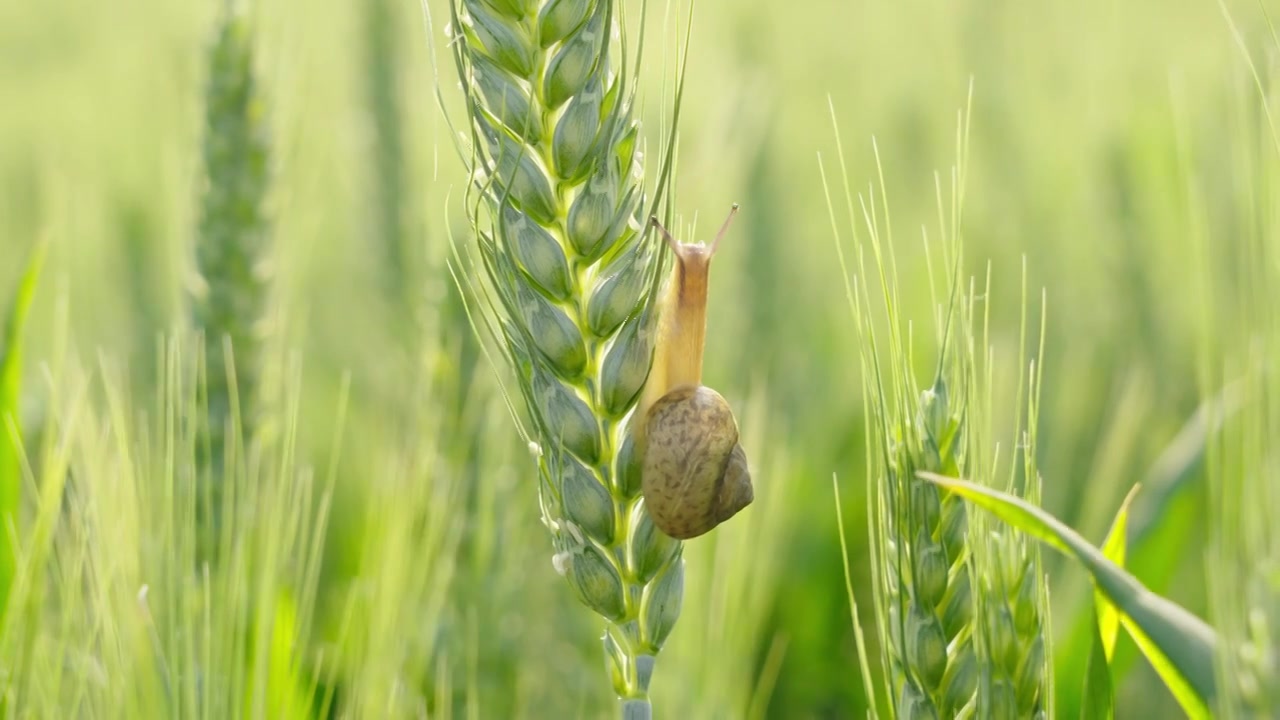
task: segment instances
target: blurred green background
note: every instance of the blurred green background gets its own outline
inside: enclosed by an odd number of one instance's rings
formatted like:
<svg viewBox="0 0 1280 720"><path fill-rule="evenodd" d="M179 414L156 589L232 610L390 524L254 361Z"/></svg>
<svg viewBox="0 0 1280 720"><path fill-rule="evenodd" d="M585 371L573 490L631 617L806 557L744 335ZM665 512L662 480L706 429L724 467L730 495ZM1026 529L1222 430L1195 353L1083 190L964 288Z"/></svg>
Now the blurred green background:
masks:
<svg viewBox="0 0 1280 720"><path fill-rule="evenodd" d="M920 283L906 304L921 324L930 320L920 226L935 223L934 171L948 174L956 153L956 121L973 86L971 146L964 224L968 272L995 278L989 302L996 353L1016 351L1023 264L1033 299L1042 287L1048 313L1040 445L1046 507L1097 542L1132 482L1150 483L1135 507L1131 569L1151 587L1204 614L1201 506L1205 489L1193 432L1183 446L1192 461L1161 459L1203 400L1196 373L1197 330L1195 233L1212 245L1232 241L1233 161L1256 146L1240 140L1239 106L1255 90L1221 8L1213 0L1050 3L698 0L694 9L677 178L677 211L705 234L735 200L744 206L713 273L706 380L735 404L757 472L757 502L736 521L687 547L689 574L684 612L654 679L660 717L847 718L864 714L833 509L832 474L840 476L859 598L869 603L862 412L857 351L818 161L836 167L835 115L855 190L876 180L871 137L881 153L902 278ZM479 352L446 267L450 237L467 242L460 197L466 180L435 91L457 115L460 92L443 44L447 4L429 0L430 24L412 0L255 0L258 64L273 129L277 344L302 358L304 455L319 466L328 458L340 383L349 372L352 396L320 599L323 608L358 574L362 522L387 456L414 430L400 419L425 353L431 355L424 442L444 449L428 475L448 478L455 540L404 562L448 564L442 604L428 613L405 608L406 635L434 635L437 657L422 659L417 692L470 704L480 717L593 717L610 710L596 621L552 570L550 543L539 521L534 471L501 402L495 375ZM98 3L44 0L0 6L0 297L14 285L24 249L43 234L54 243L35 313L31 368L50 358L58 301L65 298L75 351L90 365L99 354L127 363L133 391L142 396L153 381L156 335L184 323L197 201L204 59L219 4L139 0ZM1081 682L1089 586L1079 568L1046 554L1052 585L1059 709L1068 717ZM663 126L664 77L669 77L687 9L652 4L640 107L651 156ZM1118 714L1176 712L1161 685L1123 640ZM1248 47L1270 44L1259 3L1234 2L1230 8ZM33 423L43 412L36 392L26 408Z"/></svg>

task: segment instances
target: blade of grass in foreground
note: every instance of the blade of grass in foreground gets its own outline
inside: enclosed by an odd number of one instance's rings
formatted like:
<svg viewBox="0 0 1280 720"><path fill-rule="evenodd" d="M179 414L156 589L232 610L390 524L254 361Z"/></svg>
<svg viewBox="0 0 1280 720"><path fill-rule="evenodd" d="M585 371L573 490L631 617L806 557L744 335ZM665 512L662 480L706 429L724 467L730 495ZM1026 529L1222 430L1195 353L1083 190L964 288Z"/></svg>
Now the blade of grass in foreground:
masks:
<svg viewBox="0 0 1280 720"><path fill-rule="evenodd" d="M1095 588L1095 608L1091 614L1090 651L1086 663L1081 717L1108 720L1114 716L1114 691L1110 672L1110 668L1120 627L1120 615L1115 607L1100 590ZM1130 505L1140 486L1135 485L1122 504L1101 547L1102 553L1119 567L1124 568L1127 547L1127 531Z"/></svg>
<svg viewBox="0 0 1280 720"><path fill-rule="evenodd" d="M1225 424L1238 415L1244 403L1244 386L1239 383L1215 386L1150 465L1141 479L1142 497L1135 496L1126 513L1125 545L1123 560L1111 555L1105 541L1101 548L1116 564L1126 568L1140 568L1147 588L1159 594L1170 586L1171 576L1178 564L1177 559L1159 560L1155 558L1181 551L1170 548L1169 539L1184 536L1188 522L1196 522L1194 513L1203 512L1191 494L1206 465L1206 452ZM1087 675L1097 613L1085 609L1079 615L1054 656L1060 660L1056 672L1057 677L1071 683ZM1111 677L1124 678L1138 658L1132 653L1108 654ZM1065 694L1067 701L1060 709L1063 717L1078 717L1082 711L1077 697ZM1119 629L1117 616L1115 630Z"/></svg>
<svg viewBox="0 0 1280 720"><path fill-rule="evenodd" d="M1125 566L1127 551L1127 540L1129 509L1141 486L1135 485L1124 500L1100 549L1105 557L1122 570ZM1118 610L1100 589L1095 589L1095 601L1099 634L1108 664L1114 659L1114 650L1121 622Z"/></svg>
<svg viewBox="0 0 1280 720"><path fill-rule="evenodd" d="M1187 713L1193 718L1208 717L1208 708L1215 702L1216 682L1214 665L1218 642L1217 633L1202 620L1174 603L1153 593L1077 533L1043 510L1014 496L968 482L921 472L922 477L961 496L993 513L1011 526L1037 538L1079 561L1092 574L1097 588L1117 607L1120 621Z"/></svg>
<svg viewBox="0 0 1280 720"><path fill-rule="evenodd" d="M21 430L19 412L20 408L23 338L24 330L45 256L46 244L42 241L31 251L26 268L13 298L5 325L3 342L0 346L0 618L3 617L14 578L16 554L11 544L14 540L21 496Z"/></svg>
<svg viewBox="0 0 1280 720"><path fill-rule="evenodd" d="M1093 615L1092 638L1089 657L1086 664L1085 682L1082 694L1081 712L1080 716L1082 720L1111 720L1114 716L1114 696L1108 660L1104 647L1105 641L1100 632L1101 624L1096 611Z"/></svg>

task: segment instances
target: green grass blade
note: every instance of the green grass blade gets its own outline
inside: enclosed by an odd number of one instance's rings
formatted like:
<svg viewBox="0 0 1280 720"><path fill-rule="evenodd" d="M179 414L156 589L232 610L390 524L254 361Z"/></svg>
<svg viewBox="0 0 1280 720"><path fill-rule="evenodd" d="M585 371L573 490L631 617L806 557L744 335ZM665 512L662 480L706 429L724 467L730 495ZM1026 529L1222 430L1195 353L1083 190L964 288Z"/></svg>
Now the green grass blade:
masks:
<svg viewBox="0 0 1280 720"><path fill-rule="evenodd" d="M1100 549L1105 557L1121 569L1125 567L1127 548L1127 531L1130 506L1140 487L1135 485L1123 502ZM1097 624L1100 640L1105 653L1105 659L1108 664L1114 659L1114 650L1120 627L1120 613L1101 591L1095 588L1095 599Z"/></svg>
<svg viewBox="0 0 1280 720"><path fill-rule="evenodd" d="M840 541L841 556L847 596L850 606L851 619L854 631L862 682L868 703L867 716L869 720L878 720L875 686L870 674L871 670L864 636L858 613L858 606L854 590L848 550L837 477L833 473L833 488L837 525Z"/></svg>
<svg viewBox="0 0 1280 720"><path fill-rule="evenodd" d="M1114 716L1114 696L1110 673L1108 656L1105 650L1105 639L1101 631L1101 620L1095 612L1090 655L1087 659L1084 689L1082 695L1081 720L1111 720ZM1118 631L1118 619L1116 631Z"/></svg>
<svg viewBox="0 0 1280 720"><path fill-rule="evenodd" d="M1110 671L1120 627L1120 613L1101 591L1095 588L1095 607L1092 615L1090 652L1086 662L1084 690L1082 694L1081 717L1108 720L1114 717L1114 693ZM1135 486L1124 500L1100 549L1105 557L1123 569L1125 564L1129 510L1140 486Z"/></svg>
<svg viewBox="0 0 1280 720"><path fill-rule="evenodd" d="M40 241L31 252L26 268L13 298L6 321L3 342L0 346L0 618L2 618L13 583L16 564L15 548L9 546L13 538L10 528L16 528L22 483L20 408L23 338L24 330L45 256L46 244Z"/></svg>
<svg viewBox="0 0 1280 720"><path fill-rule="evenodd" d="M298 608L293 596L287 591L278 589L271 619L271 626L267 634L265 652L253 659L266 665L260 673L252 673L254 677L263 679L263 687L257 687L251 682L246 689L244 706L246 716L254 716L256 696L261 695L265 700L265 705L268 716L278 718L310 718L310 697L296 665L297 648L299 644L298 631Z"/></svg>
<svg viewBox="0 0 1280 720"><path fill-rule="evenodd" d="M920 472L921 477L952 491L994 514L1009 525L1043 541L1080 562L1091 574L1097 586L1121 612L1121 622L1190 717L1208 717L1207 708L1214 703L1216 694L1215 661L1218 639L1215 631L1202 620L1174 603L1149 591L1135 578L1119 567L1077 533L1043 510L1014 496L967 482Z"/></svg>

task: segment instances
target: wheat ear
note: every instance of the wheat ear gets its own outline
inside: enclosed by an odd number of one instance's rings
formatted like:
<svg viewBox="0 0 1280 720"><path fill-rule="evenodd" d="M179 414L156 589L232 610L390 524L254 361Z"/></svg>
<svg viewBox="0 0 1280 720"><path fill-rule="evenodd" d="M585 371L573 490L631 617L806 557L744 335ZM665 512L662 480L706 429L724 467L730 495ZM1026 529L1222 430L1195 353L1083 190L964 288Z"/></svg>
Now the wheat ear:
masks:
<svg viewBox="0 0 1280 720"><path fill-rule="evenodd" d="M455 0L451 41L468 102L475 203L473 219L488 321L516 375L531 427L527 433L539 459L541 512L554 540L553 563L581 601L607 621L604 643L610 675L625 718L650 717L648 690L657 655L679 615L684 574L680 543L656 530L641 501L640 465L628 425L652 364L651 313L663 263L658 245L644 231L647 216L637 126L632 117L633 88L625 68L614 70L615 57L627 58L625 44L615 53L614 34L625 42L619 4L608 0Z"/></svg>

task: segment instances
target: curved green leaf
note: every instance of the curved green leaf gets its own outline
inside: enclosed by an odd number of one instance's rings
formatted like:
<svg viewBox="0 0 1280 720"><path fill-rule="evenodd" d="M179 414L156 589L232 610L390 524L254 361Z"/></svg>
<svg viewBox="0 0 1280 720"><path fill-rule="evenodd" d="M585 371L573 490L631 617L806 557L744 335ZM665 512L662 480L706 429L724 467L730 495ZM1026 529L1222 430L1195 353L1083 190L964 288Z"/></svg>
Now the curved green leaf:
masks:
<svg viewBox="0 0 1280 720"><path fill-rule="evenodd" d="M918 473L921 477L949 490L994 514L1008 524L1044 542L1079 561L1093 576L1095 584L1120 611L1120 621L1185 710L1193 718L1207 717L1216 695L1215 660L1218 642L1217 634L1207 623L1176 604L1147 590L1138 580L1118 566L1076 532L1043 510L1017 497L975 484L929 473Z"/></svg>
<svg viewBox="0 0 1280 720"><path fill-rule="evenodd" d="M1114 697L1104 639L1100 633L1100 623L1096 612L1093 616L1091 650L1086 664L1085 683L1082 695L1081 712L1081 720L1112 720L1114 716Z"/></svg>
<svg viewBox="0 0 1280 720"><path fill-rule="evenodd" d="M1126 563L1127 547L1127 534L1129 509L1141 485L1135 485L1124 500L1100 549L1105 557L1118 567L1124 569ZM1095 603L1097 611L1097 623L1099 635L1108 665L1114 658L1114 649L1120 626L1119 612L1101 591L1095 587Z"/></svg>
<svg viewBox="0 0 1280 720"><path fill-rule="evenodd" d="M1110 668L1120 627L1120 613L1101 591L1095 587L1095 607L1092 616L1090 652L1086 662L1085 683L1082 697L1081 718L1108 720L1114 717L1114 696ZM1122 569L1125 565L1127 546L1127 531L1130 506L1140 487L1135 485L1123 502L1100 549L1105 557Z"/></svg>
<svg viewBox="0 0 1280 720"><path fill-rule="evenodd" d="M1194 720L1207 719L1210 715L1208 707L1213 701L1213 696L1204 697L1192 678L1183 676L1180 670L1162 647L1151 638L1141 625L1135 622L1132 617L1122 612L1120 616L1120 622L1169 689L1188 716ZM1208 675L1210 682L1216 682L1216 675ZM1179 607L1171 603L1172 607Z"/></svg>

